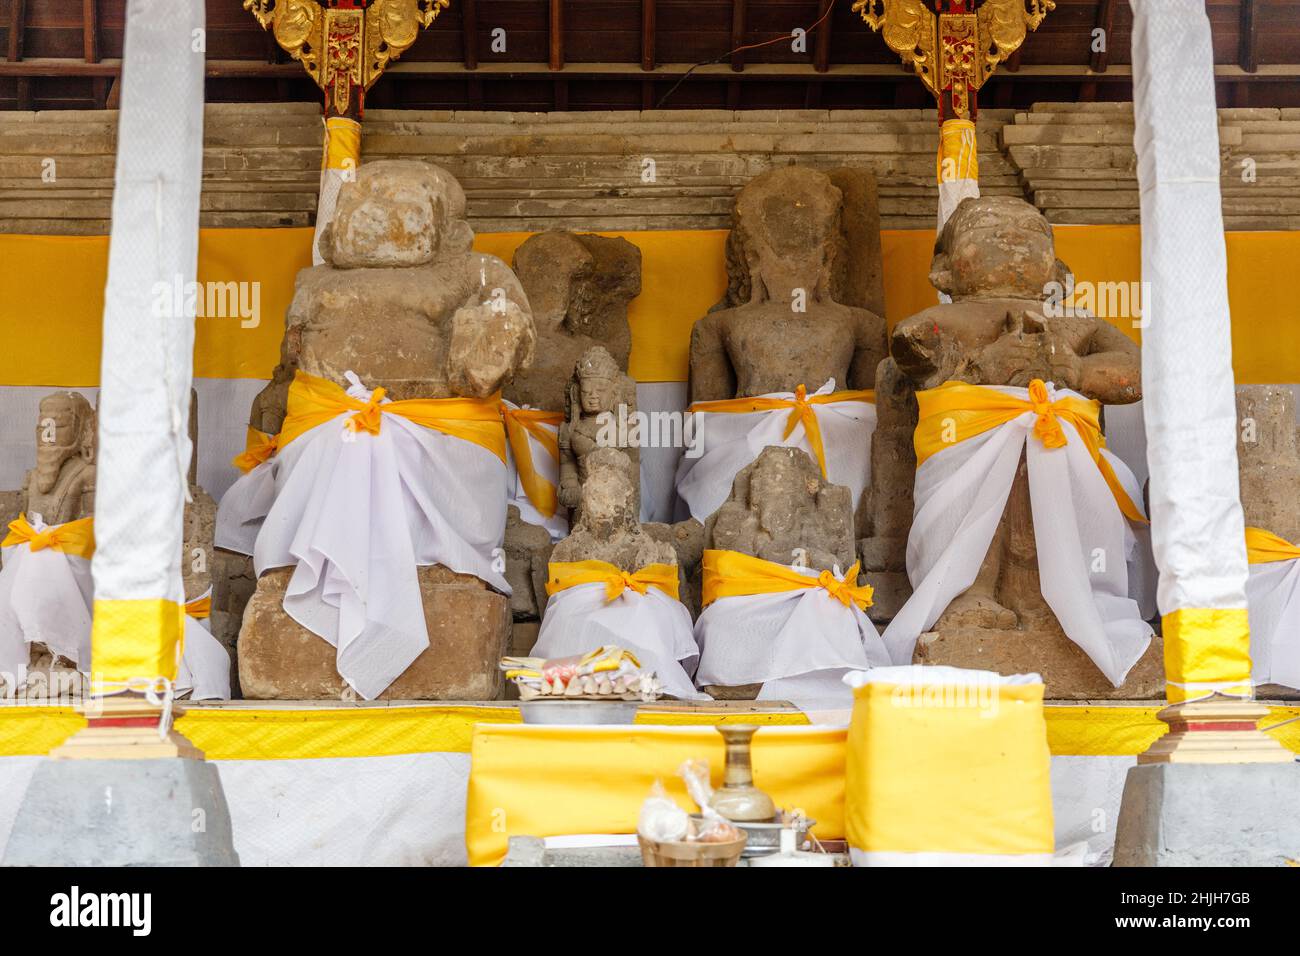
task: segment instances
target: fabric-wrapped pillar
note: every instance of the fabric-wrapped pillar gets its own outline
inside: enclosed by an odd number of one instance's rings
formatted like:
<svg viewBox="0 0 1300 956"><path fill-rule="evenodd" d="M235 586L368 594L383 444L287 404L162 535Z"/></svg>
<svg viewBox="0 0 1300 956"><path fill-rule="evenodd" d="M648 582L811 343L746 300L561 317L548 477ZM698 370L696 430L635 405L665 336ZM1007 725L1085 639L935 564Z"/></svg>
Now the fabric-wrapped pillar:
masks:
<svg viewBox="0 0 1300 956"><path fill-rule="evenodd" d="M191 445L188 432L195 308L194 295L165 296L161 290L195 289L203 131L205 10L203 0L130 0L128 5L115 183L103 328L95 525L97 547L92 566L95 593L92 638L92 678L96 693L153 687L175 678L183 631L182 538Z"/></svg>

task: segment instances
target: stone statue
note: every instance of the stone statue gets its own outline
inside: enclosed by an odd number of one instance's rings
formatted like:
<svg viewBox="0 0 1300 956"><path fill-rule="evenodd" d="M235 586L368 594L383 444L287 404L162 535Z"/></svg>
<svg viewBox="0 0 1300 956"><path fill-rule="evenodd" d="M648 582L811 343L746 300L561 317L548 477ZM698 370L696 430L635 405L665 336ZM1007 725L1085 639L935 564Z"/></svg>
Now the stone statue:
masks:
<svg viewBox="0 0 1300 956"><path fill-rule="evenodd" d="M94 504L97 416L89 402L80 393L63 391L50 394L41 400L35 432L36 466L26 477L22 510L29 516L39 515L47 525L57 525L92 515Z"/></svg>
<svg viewBox="0 0 1300 956"><path fill-rule="evenodd" d="M492 396L532 361L536 336L526 295L511 269L497 258L473 252L463 190L447 171L421 162L383 161L360 166L355 181L342 186L334 219L318 240L325 263L300 272L273 380L254 402L249 423L267 433L280 431L288 387L296 370L341 383L349 369L370 387L384 386L390 399ZM431 644L381 695L386 699L491 699L501 691L498 659L507 651L511 619L509 599L477 578L437 565L417 569ZM300 626L285 613L282 602L292 568L264 572L247 598L252 575L249 559L226 556L224 590L217 603L226 622L242 620L239 642L239 678L245 697L307 699L339 697L346 685L336 671L336 649Z"/></svg>
<svg viewBox="0 0 1300 956"><path fill-rule="evenodd" d="M612 447L600 447L592 450L585 458L585 476L581 486L580 516L569 536L555 546L550 559L556 563L599 559L631 573L653 563L677 565L677 556L673 547L648 533L639 521L638 484L633 461L626 451Z"/></svg>
<svg viewBox="0 0 1300 956"><path fill-rule="evenodd" d="M1239 385L1236 389L1238 421L1238 457L1241 501L1247 526L1264 529L1294 544L1300 544L1300 436L1297 431L1295 397L1291 388L1284 385Z"/></svg>
<svg viewBox="0 0 1300 956"><path fill-rule="evenodd" d="M890 338L891 357L878 369L877 408L909 409L915 427L914 390L934 388L948 381L1024 387L1037 378L1077 391L1104 404L1127 404L1141 399L1140 356L1137 345L1109 322L1081 312L1054 309L1048 299L1054 282L1065 287L1067 267L1056 258L1051 226L1034 206L1014 197L979 197L964 200L948 220L936 244L930 279L937 289L953 298L899 322ZM917 645L918 661L987 668L1006 673L1035 670L1044 674L1050 697L1158 697L1161 679L1159 639L1131 672L1123 688L1115 690L1081 651L1066 638L1040 591L1026 461L1023 455L1003 517L975 583L955 600ZM910 528L911 501L888 490L894 485L913 482L915 454L901 443L888 461L876 461L872 477L875 528L859 547L869 572L899 572L905 565L906 528Z"/></svg>
<svg viewBox="0 0 1300 956"><path fill-rule="evenodd" d="M844 191L826 173L794 165L766 172L748 183L736 197L727 257L731 282L724 306L695 323L690 346L690 398L692 402L792 391L802 383L811 392L833 378L838 389L872 388L876 366L886 353L884 319L864 306L863 299L879 306L878 212L874 202L874 188L857 190L864 198L849 215ZM876 257L865 263L850 257L845 228L848 221L856 238L872 231L857 220L865 216L875 222ZM859 266L870 274L865 279L856 271ZM838 291L857 300L837 298ZM839 171L847 182L850 173Z"/></svg>
<svg viewBox="0 0 1300 956"><path fill-rule="evenodd" d="M553 231L533 235L520 246L513 257L513 267L532 307L538 340L533 364L519 373L503 390L503 397L518 404L556 412L564 407L565 383L582 355L599 345L608 352L621 372L627 370L631 344L627 306L641 291L641 251L625 239Z"/></svg>
<svg viewBox="0 0 1300 956"><path fill-rule="evenodd" d="M634 477L633 486L639 513L639 436L635 427L636 397L635 382L623 372L608 351L601 346L596 346L584 352L572 371L564 401L565 420L559 430L560 467L558 497L560 504L571 509L574 523L581 522L582 496L581 489L586 480L588 456L600 446L623 449Z"/></svg>

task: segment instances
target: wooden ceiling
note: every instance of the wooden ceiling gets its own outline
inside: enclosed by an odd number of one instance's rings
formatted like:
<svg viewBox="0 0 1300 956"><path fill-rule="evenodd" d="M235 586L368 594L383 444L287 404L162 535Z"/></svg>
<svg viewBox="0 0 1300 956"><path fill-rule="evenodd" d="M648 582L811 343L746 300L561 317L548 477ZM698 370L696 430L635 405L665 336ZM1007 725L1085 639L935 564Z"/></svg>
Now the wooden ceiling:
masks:
<svg viewBox="0 0 1300 956"><path fill-rule="evenodd" d="M778 108L890 108L931 106L927 93L851 8L852 0L455 0L366 97L369 107L535 111L667 108L773 109ZM6 56L0 63L0 110L113 108L122 47L126 0L0 0L0 28ZM1129 56L1131 16L1128 0L1056 0L1056 9L982 91L980 101L985 107L1024 107L1036 101L1123 100L1131 98ZM1212 24L1220 106L1300 107L1300 0L1205 0ZM289 61L237 0L207 0L208 101L215 102L318 100L320 94L296 62ZM736 47L784 36L817 23L830 4L830 15L797 53L787 41L727 56ZM1095 28L1106 29L1107 51L1091 51ZM492 50L497 30L504 30L505 53ZM677 85L691 66L710 61Z"/></svg>

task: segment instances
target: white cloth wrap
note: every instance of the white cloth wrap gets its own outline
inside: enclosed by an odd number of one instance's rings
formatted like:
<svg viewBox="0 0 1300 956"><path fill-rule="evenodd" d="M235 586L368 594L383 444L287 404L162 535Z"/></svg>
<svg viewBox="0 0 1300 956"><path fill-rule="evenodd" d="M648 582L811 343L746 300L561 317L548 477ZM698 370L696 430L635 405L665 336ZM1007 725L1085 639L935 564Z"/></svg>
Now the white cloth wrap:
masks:
<svg viewBox="0 0 1300 956"><path fill-rule="evenodd" d="M0 571L0 681L13 681L10 692L23 684L27 676L31 643L42 643L54 654L69 659L79 671L89 671L91 658L91 613L93 590L90 561L49 547L33 553L26 542L3 549L3 567Z"/></svg>
<svg viewBox="0 0 1300 956"><path fill-rule="evenodd" d="M782 437L794 408L779 409L746 413L696 412L692 414L695 439L702 451L698 457L683 456L678 465L676 482L678 493L693 517L703 522L729 498L736 474L755 460L766 446L799 447L817 460L802 423L796 424L788 439ZM861 401L845 401L811 406L821 429L827 481L848 487L855 510L870 479L871 440L877 423L875 405ZM815 392L818 397L836 391L833 378ZM794 392L779 392L757 397L794 400Z"/></svg>
<svg viewBox="0 0 1300 956"><path fill-rule="evenodd" d="M202 621L186 615L184 625L184 652L174 684L176 692L190 691L190 700L230 700L230 659L228 651L216 640Z"/></svg>
<svg viewBox="0 0 1300 956"><path fill-rule="evenodd" d="M663 685L664 692L680 699L707 699L706 695L697 692L689 676L699 658L699 650L694 640L690 613L682 603L655 587L649 587L644 595L628 587L612 601L606 601L606 589L604 583L594 582L573 586L551 595L547 603L537 642L530 657L557 658L584 654L604 645L617 645L633 652L645 670L653 670Z"/></svg>
<svg viewBox="0 0 1300 956"><path fill-rule="evenodd" d="M832 698L852 697L841 681L846 672L890 664L885 645L868 616L854 604L846 605L820 587L787 591L717 598L703 611L696 623L695 633L701 656L696 676L696 686L764 683L759 699ZM815 579L820 572L804 568L792 569ZM788 683L789 690L783 691L781 681L796 678Z"/></svg>
<svg viewBox="0 0 1300 956"><path fill-rule="evenodd" d="M1250 564L1246 590L1249 611L1250 647L1252 663L1252 679L1255 684L1275 684L1300 689L1300 559Z"/></svg>
<svg viewBox="0 0 1300 956"><path fill-rule="evenodd" d="M1149 645L1153 633L1129 592L1127 561L1137 542L1107 483L1073 425L1061 417L1057 419L1068 441L1064 448L1048 449L1032 433L1037 417L1028 411L999 427L955 443L930 457L917 470L914 494L914 517L907 548L907 570L915 592L885 630L884 640L896 665L910 664L916 640L976 578L1003 515L1023 450L1026 454L1039 571L1043 596L1066 633L1092 660L1112 684L1118 687ZM1135 478L1121 460L1101 449L1132 500L1140 507ZM1079 395L1047 384L1049 401ZM995 390L1027 400L1028 389L998 386Z"/></svg>
<svg viewBox="0 0 1300 956"><path fill-rule="evenodd" d="M518 508L521 520L544 528L550 535L552 542L558 542L569 534L568 510L557 504L556 511L549 519L539 512L528 497L518 473L512 448L507 444L508 494L507 505ZM558 489L559 477L559 461L550 454L546 447L531 434L525 432L528 442L534 471ZM540 428L558 435L558 426L540 423ZM515 409L521 407L503 400L504 404Z"/></svg>
<svg viewBox="0 0 1300 956"><path fill-rule="evenodd" d="M475 443L417 425L397 415L383 414L379 436L344 427L354 413L346 412L300 436L235 482L223 498L218 513L216 545L253 556L257 575L276 567L295 566L283 602L292 619L338 648L337 671L363 698L374 699L430 645L416 567L442 564L456 572L474 575L507 595L502 546L506 514L506 467L493 453Z"/></svg>

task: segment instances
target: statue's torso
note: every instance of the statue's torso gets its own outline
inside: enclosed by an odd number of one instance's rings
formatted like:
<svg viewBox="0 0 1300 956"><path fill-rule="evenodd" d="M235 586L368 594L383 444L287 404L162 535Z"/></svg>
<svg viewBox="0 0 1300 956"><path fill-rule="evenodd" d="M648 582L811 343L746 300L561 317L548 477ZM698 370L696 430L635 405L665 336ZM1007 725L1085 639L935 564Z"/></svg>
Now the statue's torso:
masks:
<svg viewBox="0 0 1300 956"><path fill-rule="evenodd" d="M724 341L730 362L736 373L738 397L792 391L802 383L811 393L833 377L837 389L845 389L856 346L856 333L852 312L846 307L831 303L809 303L807 312L793 312L787 304L766 303L746 306L721 314L724 324Z"/></svg>

